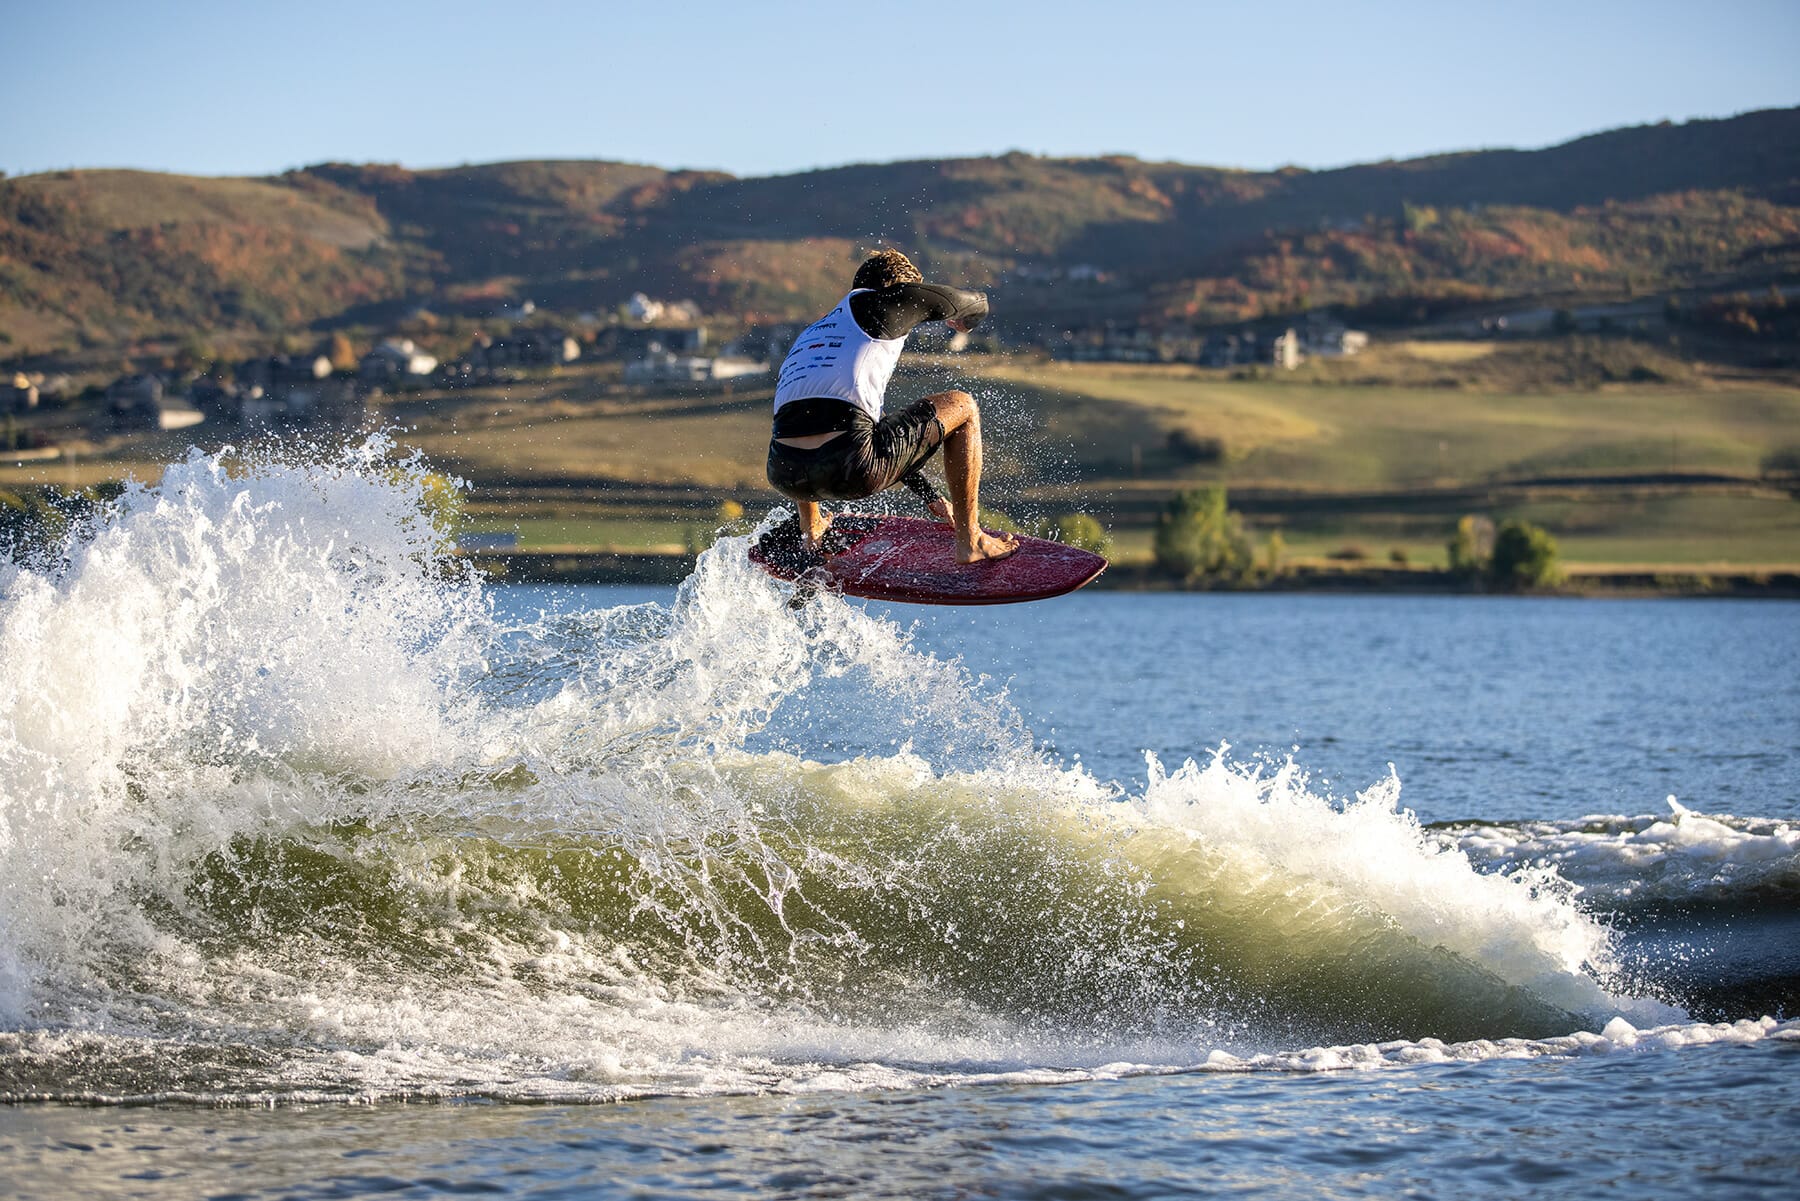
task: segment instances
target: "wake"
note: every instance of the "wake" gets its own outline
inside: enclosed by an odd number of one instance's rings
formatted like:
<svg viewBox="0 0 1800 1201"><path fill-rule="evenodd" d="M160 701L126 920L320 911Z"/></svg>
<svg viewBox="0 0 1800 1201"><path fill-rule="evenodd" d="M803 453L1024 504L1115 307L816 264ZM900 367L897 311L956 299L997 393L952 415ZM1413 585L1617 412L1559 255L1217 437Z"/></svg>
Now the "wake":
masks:
<svg viewBox="0 0 1800 1201"><path fill-rule="evenodd" d="M1623 985L1613 935L1554 869L1522 862L1487 871L1400 808L1393 779L1344 804L1317 794L1300 768L1236 763L1226 749L1151 775L1137 796L1048 756L1006 697L857 607L827 598L796 612L732 537L703 554L671 602L508 618L431 521L423 465L376 439L331 459L189 457L64 545L52 566L0 565L0 1003L9 1096L602 1096L881 1084L1014 1074L1292 1065L1285 1047L1468 1045L1523 1038L1553 1054L1571 1029L1695 1028L1653 987ZM886 751L845 736L874 729L894 736Z"/></svg>

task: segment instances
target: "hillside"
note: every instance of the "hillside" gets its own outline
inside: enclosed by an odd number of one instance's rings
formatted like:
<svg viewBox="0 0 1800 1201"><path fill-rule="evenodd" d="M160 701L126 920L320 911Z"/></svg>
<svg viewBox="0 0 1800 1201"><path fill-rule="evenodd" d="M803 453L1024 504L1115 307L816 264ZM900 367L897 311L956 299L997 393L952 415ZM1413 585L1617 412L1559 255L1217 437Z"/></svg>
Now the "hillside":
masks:
<svg viewBox="0 0 1800 1201"><path fill-rule="evenodd" d="M561 310L610 308L634 291L696 298L708 311L746 319L799 317L835 293L861 250L881 239L912 249L936 272L996 289L1009 329L1024 332L1103 318L1220 322L1329 304L1356 308L1375 321L1521 298L1640 294L1690 287L1751 287L1800 276L1800 108L1618 130L1538 151L1490 150L1321 171L1248 172L1119 158L1075 160L1023 156L851 166L755 180L607 162L510 163L427 171L329 163L269 179L198 179L121 171L67 171L0 181L0 355L77 345L104 347L143 337L383 322L416 305L474 308L518 295Z"/></svg>

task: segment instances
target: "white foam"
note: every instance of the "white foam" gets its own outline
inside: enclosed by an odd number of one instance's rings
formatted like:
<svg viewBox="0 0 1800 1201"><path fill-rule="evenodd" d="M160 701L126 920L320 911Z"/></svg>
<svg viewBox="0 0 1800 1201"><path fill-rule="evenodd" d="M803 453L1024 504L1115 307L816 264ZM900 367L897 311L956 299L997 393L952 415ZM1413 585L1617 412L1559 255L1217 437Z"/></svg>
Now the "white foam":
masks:
<svg viewBox="0 0 1800 1201"><path fill-rule="evenodd" d="M480 587L452 571L422 506L422 470L377 439L329 462L189 456L154 489L132 489L96 535L70 543L63 569L0 574L0 1017L28 1056L79 1061L89 1050L155 1064L249 1045L276 1058L287 1094L576 1096L853 1087L1189 1067L1362 1056L1362 1052L1272 1051L1251 1017L1213 1011L1243 999L1192 981L1208 950L1193 932L1211 888L1258 909L1246 942L1279 945L1300 974L1341 935L1427 950L1408 962L1428 973L1449 958L1569 1011L1663 1029L1672 1011L1605 991L1609 941L1549 869L1478 873L1463 852L1421 832L1390 778L1345 806L1315 792L1301 770L1234 764L1226 752L1152 777L1139 798L1042 759L1015 711L959 667L916 653L901 629L826 597L796 612L731 538L703 556L673 602L509 626L496 620ZM378 911L308 926L304 891L254 854L305 851L351 880L337 901ZM798 741L849 681L853 724L911 741L834 765ZM1145 1030L1069 1021L1051 1003L1096 981L1146 1013L1172 999L1194 1006ZM302 911L248 930L197 894L205 870ZM605 904L573 902L551 852L621 865L592 876ZM1021 946L1031 953L1017 981L956 983ZM1028 855L1040 877L1031 907L1014 872ZM838 1009L858 972L877 981ZM878 930L907 944L883 958Z"/></svg>
<svg viewBox="0 0 1800 1201"><path fill-rule="evenodd" d="M1441 1064L1573 1059L1681 1052L1707 1047L1800 1042L1800 1022L1765 1017L1718 1023L1674 1023L1640 1029L1619 1018L1600 1031L1537 1039L1399 1040L1242 1054L1224 1050L1161 1048L1163 1057L1058 1063L1054 1046L1021 1046L1014 1062L997 1062L990 1056L957 1059L955 1046L914 1044L909 1050L941 1056L933 1066L899 1053L889 1042L874 1047L834 1030L825 1043L771 1041L778 1057L693 1057L678 1069L660 1063L654 1076L633 1078L627 1066L601 1052L568 1060L545 1054L498 1056L439 1044L392 1045L360 1051L304 1052L268 1063L269 1079L254 1088L166 1088L146 1093L119 1092L115 1087L0 1093L0 1101L47 1099L108 1103L187 1102L206 1104L368 1104L392 1099L482 1097L513 1101L592 1103L656 1096L710 1096L775 1092L794 1095L980 1085L1049 1085L1192 1073L1297 1075L1402 1070ZM0 1052L17 1063L36 1059L105 1061L182 1056L190 1044L85 1032L34 1032L0 1036Z"/></svg>
<svg viewBox="0 0 1800 1201"><path fill-rule="evenodd" d="M1669 816L1592 816L1570 821L1542 821L1505 825L1461 824L1445 832L1461 849L1484 866L1505 871L1549 867L1579 887L1591 903L1612 905L1653 901L1741 900L1762 892L1790 895L1800 889L1800 829L1786 822L1701 814L1669 797Z"/></svg>
<svg viewBox="0 0 1800 1201"><path fill-rule="evenodd" d="M128 922L109 902L141 880L146 858L170 867L263 821L332 820L331 811L272 814L266 806L329 797L325 789L281 789L278 782L321 771L389 778L443 761L469 710L456 685L481 669L485 602L475 585L442 576L437 534L421 504L422 474L373 438L329 467L267 459L233 469L225 457L192 453L152 489L132 486L94 536L69 541L64 568L51 574L11 567L0 583L0 1002L0 1015L17 1015L34 964L73 960L95 921Z"/></svg>
<svg viewBox="0 0 1800 1201"><path fill-rule="evenodd" d="M1139 806L1147 818L1175 827L1245 863L1257 863L1331 887L1348 903L1371 907L1426 944L1442 946L1572 1012L1599 1015L1624 1012L1665 1020L1682 1014L1656 1002L1609 995L1595 979L1614 967L1609 932L1570 903L1570 890L1550 872L1525 869L1506 874L1478 873L1464 854L1424 834L1412 812L1398 808L1400 782L1392 775L1341 807L1309 790L1306 774L1290 762L1271 773L1229 762L1223 749L1203 765L1190 760L1171 775L1152 756L1148 787Z"/></svg>
<svg viewBox="0 0 1800 1201"><path fill-rule="evenodd" d="M1639 1030L1623 1017L1612 1018L1601 1032L1578 1031L1565 1036L1541 1039L1486 1039L1449 1043L1434 1039L1314 1048L1238 1057L1222 1051L1210 1054L1200 1070L1228 1072L1282 1071L1287 1072L1321 1072L1441 1063L1517 1059L1570 1058L1635 1052L1668 1051L1718 1044L1749 1045L1766 1040L1785 1041L1800 1039L1800 1021L1782 1022L1766 1017L1718 1023L1670 1023Z"/></svg>

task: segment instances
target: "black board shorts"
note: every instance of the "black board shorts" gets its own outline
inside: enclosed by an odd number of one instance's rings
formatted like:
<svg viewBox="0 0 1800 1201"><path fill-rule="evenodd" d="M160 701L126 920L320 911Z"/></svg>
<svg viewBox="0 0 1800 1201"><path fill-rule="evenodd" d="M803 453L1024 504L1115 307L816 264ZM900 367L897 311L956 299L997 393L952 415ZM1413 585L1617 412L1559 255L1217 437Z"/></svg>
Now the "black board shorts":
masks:
<svg viewBox="0 0 1800 1201"><path fill-rule="evenodd" d="M848 413L849 428L840 436L814 449L802 449L771 440L766 475L772 487L791 499L810 502L859 500L887 489L928 461L941 445L946 433L931 399L923 399L876 422L858 409Z"/></svg>

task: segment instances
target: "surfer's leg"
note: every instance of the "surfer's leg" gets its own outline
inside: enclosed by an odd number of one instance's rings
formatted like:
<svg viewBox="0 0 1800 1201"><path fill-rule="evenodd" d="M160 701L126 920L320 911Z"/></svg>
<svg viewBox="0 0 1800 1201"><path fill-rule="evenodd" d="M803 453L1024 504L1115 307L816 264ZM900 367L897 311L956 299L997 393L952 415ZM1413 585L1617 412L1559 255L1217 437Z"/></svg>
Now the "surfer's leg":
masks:
<svg viewBox="0 0 1800 1201"><path fill-rule="evenodd" d="M829 519L816 501L796 501L799 526L810 548L817 550L829 526Z"/></svg>
<svg viewBox="0 0 1800 1201"><path fill-rule="evenodd" d="M797 523L809 547L816 550L829 525L829 519L822 511L817 498L827 494L820 487L821 481L830 477L835 460L832 452L813 448L794 448L772 440L766 470L767 477L772 486L796 505Z"/></svg>
<svg viewBox="0 0 1800 1201"><path fill-rule="evenodd" d="M957 534L959 562L967 563L1006 557L1018 550L1018 542L1009 536L990 534L977 525L982 452L979 412L972 396L962 391L951 391L929 396L945 432L943 447L945 475L951 498L952 519Z"/></svg>

